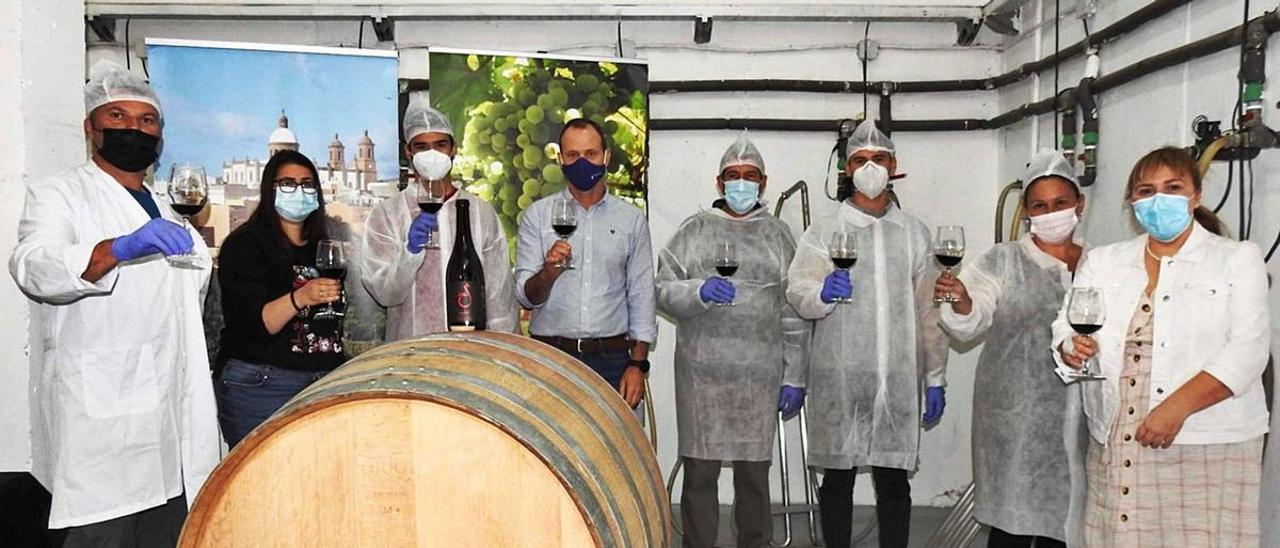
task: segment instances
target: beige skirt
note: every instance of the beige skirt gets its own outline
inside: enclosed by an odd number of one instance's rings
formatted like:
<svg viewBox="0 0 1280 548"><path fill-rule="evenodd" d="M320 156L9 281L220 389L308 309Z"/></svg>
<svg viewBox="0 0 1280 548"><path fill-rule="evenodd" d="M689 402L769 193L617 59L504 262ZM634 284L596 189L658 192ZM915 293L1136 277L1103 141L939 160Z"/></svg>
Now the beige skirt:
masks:
<svg viewBox="0 0 1280 548"><path fill-rule="evenodd" d="M1121 376L1118 410L1107 446L1091 441L1087 459L1087 496L1085 516L1085 546L1101 548L1177 547L1216 548L1255 548L1259 546L1258 502L1261 478L1262 437L1238 443L1202 445L1174 445L1167 449L1144 448L1133 438L1148 413L1151 363L1151 301L1144 297L1133 317L1126 342L1125 363Z"/></svg>

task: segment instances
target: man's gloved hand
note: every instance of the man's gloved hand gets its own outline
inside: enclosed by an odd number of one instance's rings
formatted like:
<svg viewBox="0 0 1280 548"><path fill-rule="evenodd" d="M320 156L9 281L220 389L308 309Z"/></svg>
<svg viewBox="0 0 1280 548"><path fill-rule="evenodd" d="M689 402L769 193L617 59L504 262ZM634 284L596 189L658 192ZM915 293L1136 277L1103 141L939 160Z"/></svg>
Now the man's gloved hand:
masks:
<svg viewBox="0 0 1280 548"><path fill-rule="evenodd" d="M736 294L736 289L731 282L723 278L717 277L711 277L704 282L699 291L699 297L704 302L714 302L720 304L727 304L733 301Z"/></svg>
<svg viewBox="0 0 1280 548"><path fill-rule="evenodd" d="M793 416L799 412L803 405L806 394L806 389L785 385L780 389L778 407L778 411L782 413L784 420Z"/></svg>
<svg viewBox="0 0 1280 548"><path fill-rule="evenodd" d="M119 261L123 262L158 253L166 256L187 254L191 252L194 246L194 242L186 228L174 222L161 218L157 218L149 221L141 227L128 235L118 237L113 240L111 247L112 255Z"/></svg>
<svg viewBox="0 0 1280 548"><path fill-rule="evenodd" d="M833 271L825 278L820 295L822 302L827 303L832 303L840 299L845 299L850 297L852 293L852 285L850 280L848 271L842 269L838 269Z"/></svg>
<svg viewBox="0 0 1280 548"><path fill-rule="evenodd" d="M925 424L932 424L940 420L943 415L945 407L945 387L930 387L926 389L925 408L925 412L922 419Z"/></svg>
<svg viewBox="0 0 1280 548"><path fill-rule="evenodd" d="M436 215L424 212L419 214L414 220L411 225L408 233L407 248L409 252L415 254L421 252L425 247L429 239L431 233L437 229L438 225L438 219Z"/></svg>

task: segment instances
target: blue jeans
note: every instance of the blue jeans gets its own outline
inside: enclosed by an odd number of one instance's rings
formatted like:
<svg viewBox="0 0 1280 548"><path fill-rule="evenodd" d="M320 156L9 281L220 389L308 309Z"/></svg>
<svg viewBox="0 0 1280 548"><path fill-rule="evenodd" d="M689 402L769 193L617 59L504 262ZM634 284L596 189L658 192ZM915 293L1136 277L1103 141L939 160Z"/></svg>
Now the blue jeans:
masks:
<svg viewBox="0 0 1280 548"><path fill-rule="evenodd" d="M622 376L630 359L630 354L628 350L609 350L597 353L584 353L572 352L572 356L585 364L597 373L616 390L619 389Z"/></svg>
<svg viewBox="0 0 1280 548"><path fill-rule="evenodd" d="M223 435L230 447L234 447L255 428L261 424L295 395L328 373L327 371L301 371L250 363L231 358L225 365L219 379L215 384L218 408L218 419Z"/></svg>

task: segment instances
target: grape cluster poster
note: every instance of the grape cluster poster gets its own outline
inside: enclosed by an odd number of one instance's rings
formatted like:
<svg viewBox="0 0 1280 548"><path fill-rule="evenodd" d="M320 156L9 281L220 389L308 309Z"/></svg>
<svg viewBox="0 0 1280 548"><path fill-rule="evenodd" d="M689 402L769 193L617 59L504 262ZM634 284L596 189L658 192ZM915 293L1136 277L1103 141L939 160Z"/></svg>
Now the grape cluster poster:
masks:
<svg viewBox="0 0 1280 548"><path fill-rule="evenodd" d="M449 118L458 136L454 176L466 189L493 204L513 246L520 213L536 200L560 192L566 183L557 161L559 132L566 121L583 116L600 124L607 132L611 157L606 179L610 192L644 209L646 205L647 187L649 105L647 64L642 60L552 56L432 48L429 53L430 81L430 103Z"/></svg>

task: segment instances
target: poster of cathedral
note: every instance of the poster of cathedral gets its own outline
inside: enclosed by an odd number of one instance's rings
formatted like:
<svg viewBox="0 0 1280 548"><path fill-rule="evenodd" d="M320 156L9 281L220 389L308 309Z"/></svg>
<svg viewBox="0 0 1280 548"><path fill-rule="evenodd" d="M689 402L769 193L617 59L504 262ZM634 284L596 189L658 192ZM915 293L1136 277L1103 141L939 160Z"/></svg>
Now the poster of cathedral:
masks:
<svg viewBox="0 0 1280 548"><path fill-rule="evenodd" d="M162 194L173 163L194 163L203 167L209 186L209 204L193 221L216 256L220 243L258 207L262 169L271 156L282 150L295 150L307 156L318 170L327 213L334 225L330 236L350 242L353 255L358 253L365 219L375 204L398 190L401 174L398 158L397 83L398 60L395 51L202 41L147 39L147 66L149 77L163 104L166 139L151 188ZM359 268L348 269L346 329L350 356L380 342L384 315L359 284ZM214 297L205 306L215 310L207 315L206 330L213 341L221 322Z"/></svg>

